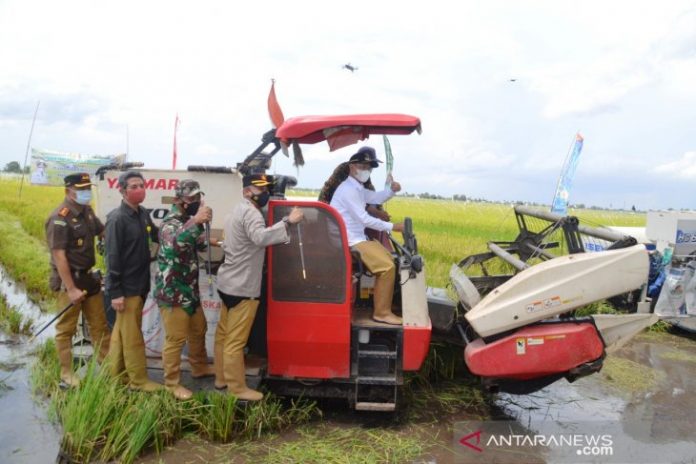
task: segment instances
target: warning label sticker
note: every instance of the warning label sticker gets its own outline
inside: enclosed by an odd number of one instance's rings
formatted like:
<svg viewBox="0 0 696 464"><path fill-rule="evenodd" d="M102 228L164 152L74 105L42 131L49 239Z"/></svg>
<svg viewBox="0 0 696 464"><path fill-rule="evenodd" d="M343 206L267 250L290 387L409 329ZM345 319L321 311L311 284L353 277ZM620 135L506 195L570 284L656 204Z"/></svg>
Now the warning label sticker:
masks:
<svg viewBox="0 0 696 464"><path fill-rule="evenodd" d="M524 338L520 338L516 339L516 349L517 355L524 355L526 352L526 342Z"/></svg>

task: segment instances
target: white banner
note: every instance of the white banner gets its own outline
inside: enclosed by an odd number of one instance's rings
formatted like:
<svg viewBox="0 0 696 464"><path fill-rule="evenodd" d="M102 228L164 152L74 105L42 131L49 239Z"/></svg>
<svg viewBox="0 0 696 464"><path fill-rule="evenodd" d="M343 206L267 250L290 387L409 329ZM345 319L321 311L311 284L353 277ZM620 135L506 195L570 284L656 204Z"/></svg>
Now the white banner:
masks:
<svg viewBox="0 0 696 464"><path fill-rule="evenodd" d="M151 290L144 305L142 321L142 331L145 343L147 357L161 358L165 333L162 326L159 308ZM211 296L209 291L208 278L204 270L199 271L199 286L202 308L207 321L206 348L209 359L212 360L214 352L214 337L220 312L221 302L215 287L215 276L213 276L213 291ZM151 288L154 288L154 276L158 267L154 262L151 266ZM182 359L187 360L188 349L186 345L182 354Z"/></svg>
<svg viewBox="0 0 696 464"><path fill-rule="evenodd" d="M36 149L32 148L30 175L30 183L37 185L49 185L60 186L64 185L64 177L70 174L81 172L85 172L93 176L99 167L115 163L120 164L125 160L125 154L103 156L99 155L87 155L76 153L67 153Z"/></svg>

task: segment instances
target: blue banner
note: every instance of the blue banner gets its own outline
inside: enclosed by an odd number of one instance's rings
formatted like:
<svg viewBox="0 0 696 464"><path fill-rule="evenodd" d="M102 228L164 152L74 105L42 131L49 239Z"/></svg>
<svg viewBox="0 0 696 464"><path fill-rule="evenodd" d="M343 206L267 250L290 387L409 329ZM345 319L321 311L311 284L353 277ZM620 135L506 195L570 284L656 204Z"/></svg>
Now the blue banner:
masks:
<svg viewBox="0 0 696 464"><path fill-rule="evenodd" d="M551 208L551 212L557 214L566 216L569 202L569 193L572 187L572 182L577 166L582 149L584 139L578 132L572 150L566 161L561 173Z"/></svg>

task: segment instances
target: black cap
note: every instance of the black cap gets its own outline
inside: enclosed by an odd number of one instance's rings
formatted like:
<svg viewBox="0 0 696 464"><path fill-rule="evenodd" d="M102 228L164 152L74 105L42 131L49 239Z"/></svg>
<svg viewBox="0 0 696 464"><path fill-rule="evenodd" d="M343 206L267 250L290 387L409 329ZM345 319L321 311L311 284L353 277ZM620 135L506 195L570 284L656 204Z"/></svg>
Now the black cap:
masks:
<svg viewBox="0 0 696 464"><path fill-rule="evenodd" d="M64 177L64 183L65 187L75 187L79 188L93 185L91 181L90 177L88 173L75 173Z"/></svg>
<svg viewBox="0 0 696 464"><path fill-rule="evenodd" d="M374 148L367 146L359 148L358 152L351 156L348 163L370 163L371 167L375 168L379 166L382 161L377 159L376 154Z"/></svg>
<svg viewBox="0 0 696 464"><path fill-rule="evenodd" d="M273 180L272 176L270 176L263 174L255 174L251 175L247 175L243 177L243 187L254 186L260 187L267 186L273 184Z"/></svg>

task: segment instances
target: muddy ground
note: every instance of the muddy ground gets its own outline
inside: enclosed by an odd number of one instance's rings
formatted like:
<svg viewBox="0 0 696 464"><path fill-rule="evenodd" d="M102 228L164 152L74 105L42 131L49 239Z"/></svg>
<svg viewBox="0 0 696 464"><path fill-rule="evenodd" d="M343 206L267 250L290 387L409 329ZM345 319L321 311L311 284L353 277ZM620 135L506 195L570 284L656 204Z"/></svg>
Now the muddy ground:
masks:
<svg viewBox="0 0 696 464"><path fill-rule="evenodd" d="M454 463L463 461L455 445L454 426L460 421L481 419L482 410L490 418L515 420L524 427L532 427L540 422L605 421L617 422L619 432L615 439L634 450L635 454L650 462L642 450L647 449L664 462L696 462L696 342L693 337L680 333L657 333L647 332L640 335L608 359L601 373L580 379L572 384L562 380L532 395L495 394L492 403L473 410L469 408L439 417L407 422L400 417L355 413L334 404L334 411L327 411L322 421L311 424L327 434L336 429L396 430L405 437L418 437L424 448L422 454L410 462L429 463ZM299 446L311 447L313 443L293 430L249 444L214 444L195 438L182 440L159 455L144 456L140 463L213 463L280 462L274 452L287 443L296 441Z"/></svg>

